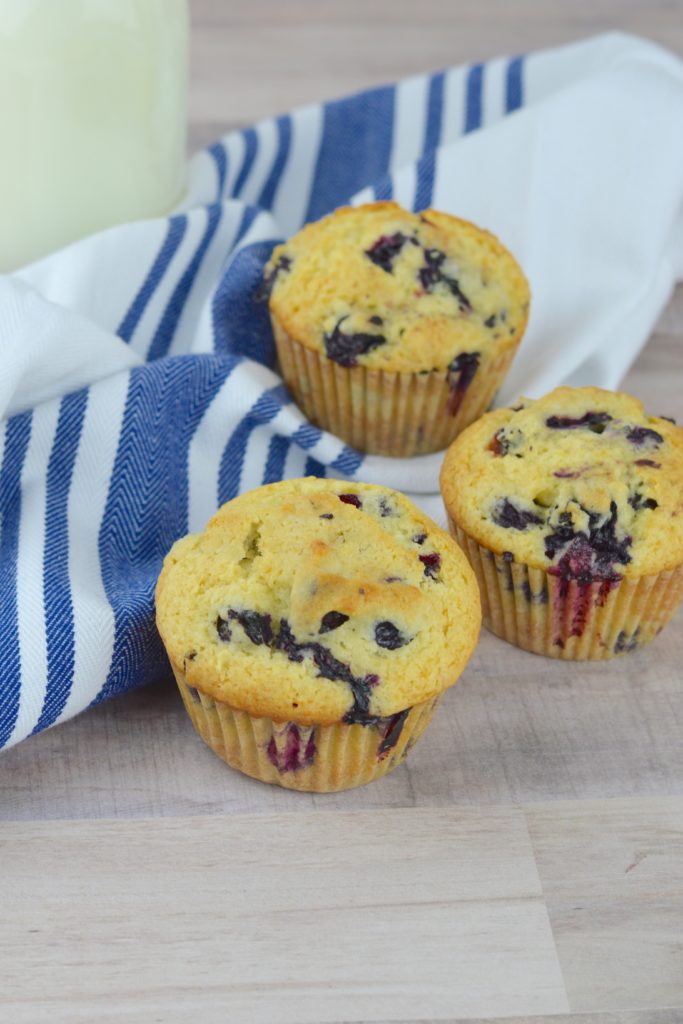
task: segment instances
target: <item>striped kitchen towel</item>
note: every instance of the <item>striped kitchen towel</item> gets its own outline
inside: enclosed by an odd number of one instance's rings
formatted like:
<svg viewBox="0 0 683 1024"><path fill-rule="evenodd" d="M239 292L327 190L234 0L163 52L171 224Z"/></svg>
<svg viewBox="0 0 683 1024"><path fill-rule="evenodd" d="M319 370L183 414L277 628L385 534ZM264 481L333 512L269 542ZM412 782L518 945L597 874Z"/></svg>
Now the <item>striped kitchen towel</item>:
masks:
<svg viewBox="0 0 683 1024"><path fill-rule="evenodd" d="M310 106L225 137L191 161L188 196L170 218L125 224L85 239L0 281L0 747L11 745L113 695L169 674L153 619L153 590L163 556L178 536L201 528L219 504L256 485L299 474L327 474L379 482L408 491L436 515L439 454L401 461L364 456L307 422L291 401L276 371L267 311L252 300L264 264L275 242L341 204L391 197L416 210L433 204L490 228L512 249L528 273L533 294L531 325L502 397L539 394L561 381L616 386L643 343L683 269L681 202L683 195L683 69L677 58L640 39L612 34L565 48L426 75L325 105Z"/></svg>

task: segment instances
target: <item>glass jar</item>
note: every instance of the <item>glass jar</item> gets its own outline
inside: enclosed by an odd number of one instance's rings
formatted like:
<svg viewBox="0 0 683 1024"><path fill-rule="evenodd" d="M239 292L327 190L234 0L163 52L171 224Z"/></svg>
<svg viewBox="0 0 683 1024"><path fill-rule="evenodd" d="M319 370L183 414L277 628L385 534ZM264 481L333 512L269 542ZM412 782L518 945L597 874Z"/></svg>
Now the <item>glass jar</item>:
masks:
<svg viewBox="0 0 683 1024"><path fill-rule="evenodd" d="M0 272L15 269L80 237L121 222L164 214L181 199L185 185L188 19L187 0L0 0L0 245Z"/></svg>

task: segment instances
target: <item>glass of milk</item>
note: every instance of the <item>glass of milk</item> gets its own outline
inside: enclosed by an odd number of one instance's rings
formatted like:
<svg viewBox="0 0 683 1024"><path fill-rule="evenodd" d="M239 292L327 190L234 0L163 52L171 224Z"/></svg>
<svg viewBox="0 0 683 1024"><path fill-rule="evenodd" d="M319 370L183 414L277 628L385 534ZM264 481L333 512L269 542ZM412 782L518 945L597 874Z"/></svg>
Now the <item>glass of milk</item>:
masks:
<svg viewBox="0 0 683 1024"><path fill-rule="evenodd" d="M0 0L0 272L12 270L87 234L121 222L164 214L182 198L185 182L188 19L187 0Z"/></svg>

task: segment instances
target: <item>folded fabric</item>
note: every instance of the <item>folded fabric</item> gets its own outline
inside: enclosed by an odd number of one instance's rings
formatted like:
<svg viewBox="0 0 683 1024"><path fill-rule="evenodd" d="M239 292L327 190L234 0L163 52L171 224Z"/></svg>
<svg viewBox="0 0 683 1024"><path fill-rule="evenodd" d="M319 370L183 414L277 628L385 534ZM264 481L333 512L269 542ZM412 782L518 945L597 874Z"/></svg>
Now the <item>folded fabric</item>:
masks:
<svg viewBox="0 0 683 1024"><path fill-rule="evenodd" d="M170 218L123 225L85 239L26 268L0 283L0 417L0 746L10 745L111 696L169 673L154 626L153 589L163 556L178 535L201 528L218 505L252 486L302 474L335 475L383 483L410 492L429 512L441 516L436 484L441 455L405 460L364 456L307 422L292 403L274 369L274 349L266 310L252 298L272 245L340 204L392 197L414 210L433 205L489 227L514 252L529 276L533 292L531 324L501 397L535 396L563 381L615 387L644 342L683 268L683 64L669 53L636 38L609 35L563 49L453 69L292 113L227 136L191 160L187 200Z"/></svg>

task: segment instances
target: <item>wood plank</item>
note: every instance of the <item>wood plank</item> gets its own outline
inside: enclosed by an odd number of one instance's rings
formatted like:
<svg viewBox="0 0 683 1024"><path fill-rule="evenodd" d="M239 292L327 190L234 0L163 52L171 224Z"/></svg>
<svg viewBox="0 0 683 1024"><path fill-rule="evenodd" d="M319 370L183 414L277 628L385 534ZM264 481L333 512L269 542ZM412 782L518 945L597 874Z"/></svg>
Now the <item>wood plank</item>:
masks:
<svg viewBox="0 0 683 1024"><path fill-rule="evenodd" d="M665 799L559 802L525 808L526 816L572 1010L652 1008L683 1005L683 797Z"/></svg>
<svg viewBox="0 0 683 1024"><path fill-rule="evenodd" d="M33 823L4 826L2 833L4 908L0 923L0 957L3 967L0 1007L4 1020L25 1021L185 1020L189 1012L203 1021L309 1022L401 1020L566 1012L568 1007L523 814L507 807L476 810L217 817L128 822Z"/></svg>
<svg viewBox="0 0 683 1024"><path fill-rule="evenodd" d="M568 43L602 31L618 29L643 35L683 54L683 22L678 4L659 0L594 0L590 3L552 4L545 0L517 0L513 5L503 0L457 0L421 0L420 5L403 0L348 0L343 4L317 0L261 0L245 5L218 3L213 0L192 0L192 84L190 96L190 119L194 126L209 121L216 128L246 124L302 104L323 100L427 70Z"/></svg>
<svg viewBox="0 0 683 1024"><path fill-rule="evenodd" d="M626 799L606 801L556 802L526 807L525 811L544 894L547 898L569 900L579 891L582 898L616 897L623 900L646 897L683 897L683 796L635 801ZM683 969L681 981L683 996Z"/></svg>
<svg viewBox="0 0 683 1024"><path fill-rule="evenodd" d="M683 896L659 899L641 898L637 899L605 898L595 899L547 900L555 941L572 1010L629 1009L681 1006L683 1001Z"/></svg>

